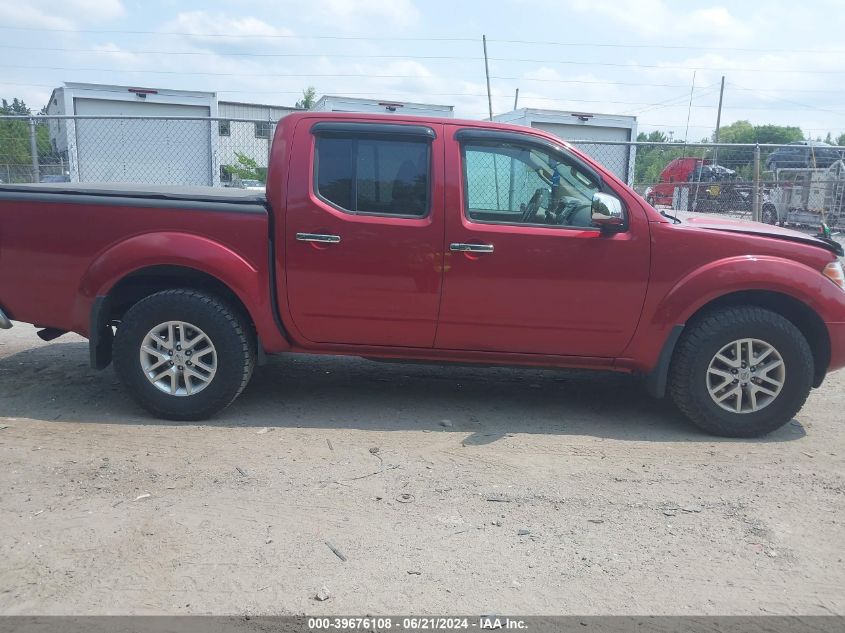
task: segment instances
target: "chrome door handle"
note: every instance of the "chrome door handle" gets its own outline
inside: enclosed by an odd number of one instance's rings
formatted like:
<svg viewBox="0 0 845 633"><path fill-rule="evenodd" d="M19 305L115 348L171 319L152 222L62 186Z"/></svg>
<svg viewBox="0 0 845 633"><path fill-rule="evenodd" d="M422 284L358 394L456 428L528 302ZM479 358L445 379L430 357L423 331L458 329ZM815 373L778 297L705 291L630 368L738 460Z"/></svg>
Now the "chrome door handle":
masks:
<svg viewBox="0 0 845 633"><path fill-rule="evenodd" d="M455 243L450 243L450 250L454 252L486 253L490 253L494 252L494 246L490 244Z"/></svg>
<svg viewBox="0 0 845 633"><path fill-rule="evenodd" d="M340 243L341 239L340 235L305 233L296 233L296 239L297 241L333 244Z"/></svg>

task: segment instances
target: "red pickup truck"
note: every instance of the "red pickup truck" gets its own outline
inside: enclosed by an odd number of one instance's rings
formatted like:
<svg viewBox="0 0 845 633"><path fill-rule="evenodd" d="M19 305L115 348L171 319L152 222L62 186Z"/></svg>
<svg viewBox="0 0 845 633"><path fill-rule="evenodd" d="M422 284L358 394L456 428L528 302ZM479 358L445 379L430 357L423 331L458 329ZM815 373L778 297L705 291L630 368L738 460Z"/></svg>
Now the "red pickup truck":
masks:
<svg viewBox="0 0 845 633"><path fill-rule="evenodd" d="M750 437L771 431L791 419L828 372L845 366L845 287L838 243L747 221L675 220L656 211L611 173L559 139L541 131L479 121L304 112L281 119L274 138L266 192L168 188L135 189L71 184L0 186L0 326L9 327L12 319L38 325L47 340L72 331L89 338L91 365L104 369L113 359L118 376L138 402L159 417L200 420L228 406L247 385L257 361L267 354L290 352L355 355L377 359L601 369L642 375L649 392L658 397L668 392L684 414L710 433Z"/></svg>

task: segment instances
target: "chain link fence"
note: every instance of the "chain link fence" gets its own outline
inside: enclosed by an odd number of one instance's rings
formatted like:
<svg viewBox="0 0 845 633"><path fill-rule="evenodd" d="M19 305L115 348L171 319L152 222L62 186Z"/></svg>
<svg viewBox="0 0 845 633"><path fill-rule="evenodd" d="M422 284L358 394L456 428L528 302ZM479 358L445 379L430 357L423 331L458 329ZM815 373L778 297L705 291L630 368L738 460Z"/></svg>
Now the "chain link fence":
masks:
<svg viewBox="0 0 845 633"><path fill-rule="evenodd" d="M673 142L667 143L572 141L573 145L599 162L632 187L652 205L662 210L725 215L734 218L817 228L822 221L832 228L845 228L845 148L816 143L780 145L765 144L712 144Z"/></svg>
<svg viewBox="0 0 845 633"><path fill-rule="evenodd" d="M0 183L64 182L251 187L261 188L266 178L269 155L276 122L266 120L181 117L92 116L39 116L35 117L0 117Z"/></svg>
<svg viewBox="0 0 845 633"><path fill-rule="evenodd" d="M177 117L99 116L48 116L0 117L0 183L72 182L226 186L263 188L275 123L269 120ZM608 168L658 209L711 214L776 223L818 227L820 221L841 229L845 224L845 148L821 144L759 145L570 141L573 145ZM503 158L495 167L496 182L488 189L472 193L478 207L512 211L538 186L526 172L512 172L512 161ZM477 156L476 160L493 160L492 156Z"/></svg>

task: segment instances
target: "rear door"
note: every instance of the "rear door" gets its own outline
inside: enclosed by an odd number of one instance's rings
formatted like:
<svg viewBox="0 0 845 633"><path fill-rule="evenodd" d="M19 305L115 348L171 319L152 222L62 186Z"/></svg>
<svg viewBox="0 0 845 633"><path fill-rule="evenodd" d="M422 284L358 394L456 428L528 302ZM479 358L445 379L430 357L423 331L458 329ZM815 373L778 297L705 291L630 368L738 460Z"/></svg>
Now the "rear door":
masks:
<svg viewBox="0 0 845 633"><path fill-rule="evenodd" d="M359 121L302 119L296 127L288 184L285 236L286 287L290 319L301 337L314 343L380 346L433 347L441 287L444 225L442 182L443 164L442 126Z"/></svg>
<svg viewBox="0 0 845 633"><path fill-rule="evenodd" d="M590 206L594 192L607 190L594 170L562 149L524 134L447 126L447 135L455 134L458 142L447 144L447 182L446 267L436 348L612 358L624 351L637 325L648 283L650 256L649 233L646 219L635 198L621 189L615 192L628 208L628 229L615 234L604 234L591 224Z"/></svg>

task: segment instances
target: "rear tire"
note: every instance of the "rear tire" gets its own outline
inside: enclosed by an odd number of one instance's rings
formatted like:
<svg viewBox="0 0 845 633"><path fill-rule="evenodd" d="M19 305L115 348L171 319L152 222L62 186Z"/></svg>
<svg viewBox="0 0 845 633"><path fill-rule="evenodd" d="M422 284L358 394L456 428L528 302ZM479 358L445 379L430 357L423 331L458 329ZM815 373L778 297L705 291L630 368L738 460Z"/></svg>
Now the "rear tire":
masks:
<svg viewBox="0 0 845 633"><path fill-rule="evenodd" d="M132 397L143 407L158 417L175 420L203 420L230 405L249 382L255 365L256 348L251 326L241 313L216 296L189 289L175 289L159 292L143 299L130 308L124 316L116 333L113 354L116 372ZM197 352L191 357L190 344Z"/></svg>
<svg viewBox="0 0 845 633"><path fill-rule="evenodd" d="M675 350L670 368L669 391L677 407L694 423L705 431L720 436L750 438L764 435L788 423L802 407L810 391L814 372L814 361L809 345L801 332L788 320L776 313L755 306L737 306L711 312L685 330ZM716 389L727 379L722 389Z"/></svg>
<svg viewBox="0 0 845 633"><path fill-rule="evenodd" d="M774 225L778 223L778 216L777 209L772 205L764 205L762 211L762 222L766 224Z"/></svg>

